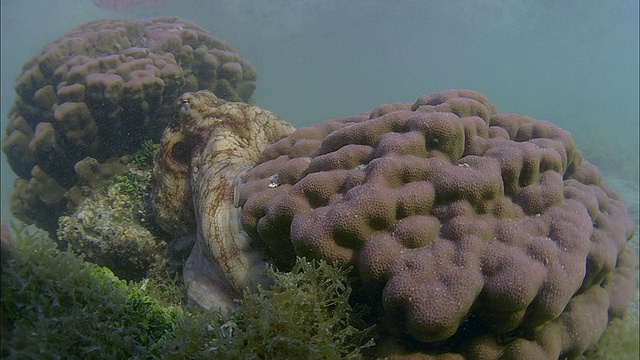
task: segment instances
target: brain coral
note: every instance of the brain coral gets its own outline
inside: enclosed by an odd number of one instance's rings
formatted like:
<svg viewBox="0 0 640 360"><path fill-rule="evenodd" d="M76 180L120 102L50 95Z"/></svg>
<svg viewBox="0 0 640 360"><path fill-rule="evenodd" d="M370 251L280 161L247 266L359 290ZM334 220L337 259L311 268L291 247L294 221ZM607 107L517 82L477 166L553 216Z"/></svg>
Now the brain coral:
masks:
<svg viewBox="0 0 640 360"><path fill-rule="evenodd" d="M15 86L17 98L9 114L2 147L13 170L20 178L16 183L10 198L11 210L21 220L52 230L57 222L57 215L72 209L86 194L82 187L96 187L96 180L103 181L124 170L119 157L135 152L145 138L157 141L173 113L175 100L182 92L209 89L219 97L232 101L248 101L255 88L256 73L252 66L227 44L191 22L175 17L158 18L126 20L99 20L84 24L45 46L43 50L25 64Z"/></svg>
<svg viewBox="0 0 640 360"><path fill-rule="evenodd" d="M425 358L449 353L471 358L574 358L598 340L610 318L623 316L635 286L633 271L638 265L637 256L628 244L634 229L619 196L602 184L599 170L582 158L569 133L550 123L519 115L499 113L484 95L463 89L422 96L414 103L396 103L382 106L367 114L324 122L299 130L266 148L258 164L247 174L240 192L243 228L255 239L262 239L267 250L280 266L292 265L295 254L332 260L354 267L371 304L380 313L388 333L413 340L385 347L388 355L422 353Z"/></svg>

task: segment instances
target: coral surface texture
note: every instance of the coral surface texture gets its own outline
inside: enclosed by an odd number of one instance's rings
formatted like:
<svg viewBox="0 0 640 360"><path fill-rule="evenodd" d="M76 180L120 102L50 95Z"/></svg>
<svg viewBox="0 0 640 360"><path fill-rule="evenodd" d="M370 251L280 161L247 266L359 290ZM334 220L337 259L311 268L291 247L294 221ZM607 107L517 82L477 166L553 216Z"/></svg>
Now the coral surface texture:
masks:
<svg viewBox="0 0 640 360"><path fill-rule="evenodd" d="M634 271L639 258L628 243L635 229L619 196L603 184L599 170L581 157L568 132L548 122L514 114L498 113L487 97L469 90L451 90L420 97L416 102L383 105L369 113L323 122L297 131L265 148L257 165L245 175L238 198L243 229L264 248L277 265L285 268L294 263L296 255L330 260L354 268L361 286L390 339L382 344L383 355L431 358L510 358L534 359L575 358L598 341L609 320L623 316L635 289Z"/></svg>
<svg viewBox="0 0 640 360"><path fill-rule="evenodd" d="M58 216L73 209L87 194L87 190L94 190L106 180L125 170L120 157L134 153L147 138L157 142L174 111L176 98L184 92L205 89L215 92L218 97L232 101L248 101L255 88L256 73L252 66L227 44L191 22L175 17L126 20L113 19L88 22L47 45L24 66L15 86L17 97L9 113L2 148L12 169L19 177L10 196L11 211L20 219L49 230L55 229Z"/></svg>

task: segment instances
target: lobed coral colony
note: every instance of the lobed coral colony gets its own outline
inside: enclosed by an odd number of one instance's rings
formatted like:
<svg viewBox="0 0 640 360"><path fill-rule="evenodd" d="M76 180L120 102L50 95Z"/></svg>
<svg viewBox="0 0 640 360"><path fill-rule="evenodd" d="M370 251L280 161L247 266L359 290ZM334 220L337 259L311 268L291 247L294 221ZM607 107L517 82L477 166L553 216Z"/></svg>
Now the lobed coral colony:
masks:
<svg viewBox="0 0 640 360"><path fill-rule="evenodd" d="M283 270L292 266L297 256L327 260L355 268L356 284L367 304L371 306L381 328L380 355L469 358L575 358L597 342L610 319L623 316L634 292L637 255L628 243L635 229L619 196L603 184L598 169L583 159L567 132L548 122L514 114L498 113L487 97L469 90L451 90L420 97L416 102L383 105L369 113L327 121L289 133L277 117L244 104L230 104L205 91L182 95L179 107L180 118L164 132L154 171L154 192L156 215L167 230L180 234L179 223L198 228L199 238L185 268L185 281L192 299L207 309L231 302L224 295L237 296L237 282L258 283L251 259L270 259ZM247 140L279 137L284 137L265 148L259 156ZM247 169L247 160L258 158L254 168ZM190 144L191 153L185 157L184 144ZM211 285L201 280L210 276ZM177 219L163 214L179 214Z"/></svg>
<svg viewBox="0 0 640 360"><path fill-rule="evenodd" d="M415 103L393 103L357 116L327 121L300 130L266 148L258 164L248 174L239 194L243 228L253 237L262 241L269 254L281 265L291 264L294 254L327 259L355 268L362 287L388 332L404 340L390 340L384 354L418 352L441 356L447 352L470 358L575 358L598 341L609 319L623 316L635 289L634 270L638 264L637 256L628 243L635 229L618 194L604 186L598 169L584 160L567 132L550 123L515 114L497 113L491 102L481 94L463 89L421 96Z"/></svg>
<svg viewBox="0 0 640 360"><path fill-rule="evenodd" d="M175 17L128 20L98 20L82 25L45 46L43 50L26 63L15 87L17 98L9 113L2 148L12 169L19 177L9 198L12 213L21 220L51 231L55 230L58 215L72 211L92 190L98 189L106 180L126 170L122 156L134 153L147 138L156 142L173 113L175 99L184 92L210 88L220 97L232 101L248 101L255 88L256 73L252 66L227 44L189 21Z"/></svg>
<svg viewBox="0 0 640 360"><path fill-rule="evenodd" d="M113 272L136 281L167 266L162 257L168 245L160 243L141 225L162 228L174 238L197 233L184 269L184 284L190 301L206 309L224 310L236 303L238 312L219 313L218 324L191 322L172 306L171 314L159 318L163 330L135 349L157 356L207 358L211 354L240 358L357 358L365 351L367 356L393 359L575 359L594 346L611 321L623 318L636 291L638 256L629 242L635 232L620 196L604 184L599 169L583 159L568 133L551 123L512 113L499 113L483 94L468 90L451 90L422 96L414 102L386 104L364 114L330 120L297 130L271 112L246 104L255 88L256 71L227 44L184 19L100 20L83 25L50 44L23 67L2 146L18 179L10 196L11 210L20 219L53 231L61 214L71 213L85 196L87 200L72 217L61 217L59 235L85 253L90 261L117 268L119 263L129 265ZM20 317L40 314L19 306L7 307L6 299L20 299L19 280L3 282L3 310L8 309L13 326L26 324ZM104 191L118 199L117 214L110 199L88 195L102 183L139 163L134 178L123 176ZM31 278L27 264L5 259L5 235L3 234L3 268L15 278ZM142 314L166 314L159 304L148 302L135 308ZM141 165L155 153L154 173ZM318 324L305 324L296 319L318 319ZM3 339L11 330L3 318ZM353 307L370 309L354 316Z"/></svg>

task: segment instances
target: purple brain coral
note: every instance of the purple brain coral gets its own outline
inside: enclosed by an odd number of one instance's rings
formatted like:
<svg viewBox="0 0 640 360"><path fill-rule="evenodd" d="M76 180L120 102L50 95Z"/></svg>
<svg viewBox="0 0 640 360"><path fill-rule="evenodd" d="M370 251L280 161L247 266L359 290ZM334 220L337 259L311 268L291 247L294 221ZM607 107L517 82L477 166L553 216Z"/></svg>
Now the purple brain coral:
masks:
<svg viewBox="0 0 640 360"><path fill-rule="evenodd" d="M385 344L387 355L421 353L425 357L447 354L472 358L541 358L576 357L598 340L610 318L623 316L635 286L633 272L638 264L637 255L628 244L634 229L619 196L603 184L598 169L582 159L569 133L550 123L519 115L499 113L484 95L463 89L422 96L415 103L390 103L358 116L326 121L300 130L266 148L256 166L247 173L239 194L243 228L253 239L259 239L275 262L285 268L298 255L332 260L355 268L361 286L381 317L386 331L397 337L410 336L411 342Z"/></svg>
<svg viewBox="0 0 640 360"><path fill-rule="evenodd" d="M209 89L225 100L247 102L255 89L256 72L253 67L226 43L191 22L175 17L156 18L125 20L114 19L89 22L69 32L47 45L24 66L15 86L17 98L9 114L2 147L13 170L19 177L10 196L11 211L20 219L50 230L56 227L58 215L72 209L84 196L86 187L96 188L95 179L104 180L123 170L119 157L137 151L145 138L157 141L173 114L177 97L184 92Z"/></svg>

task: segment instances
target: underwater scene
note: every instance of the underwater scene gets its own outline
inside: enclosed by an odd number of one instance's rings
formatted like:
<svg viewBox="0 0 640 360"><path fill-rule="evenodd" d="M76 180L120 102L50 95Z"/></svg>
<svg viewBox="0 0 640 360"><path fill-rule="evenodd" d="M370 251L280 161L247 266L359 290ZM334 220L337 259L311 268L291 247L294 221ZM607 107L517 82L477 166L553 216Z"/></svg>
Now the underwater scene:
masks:
<svg viewBox="0 0 640 360"><path fill-rule="evenodd" d="M452 1L156 0L4 0L0 2L1 64L1 359L637 359L640 355L638 241L640 209L640 162L639 1L457 0Z"/></svg>

